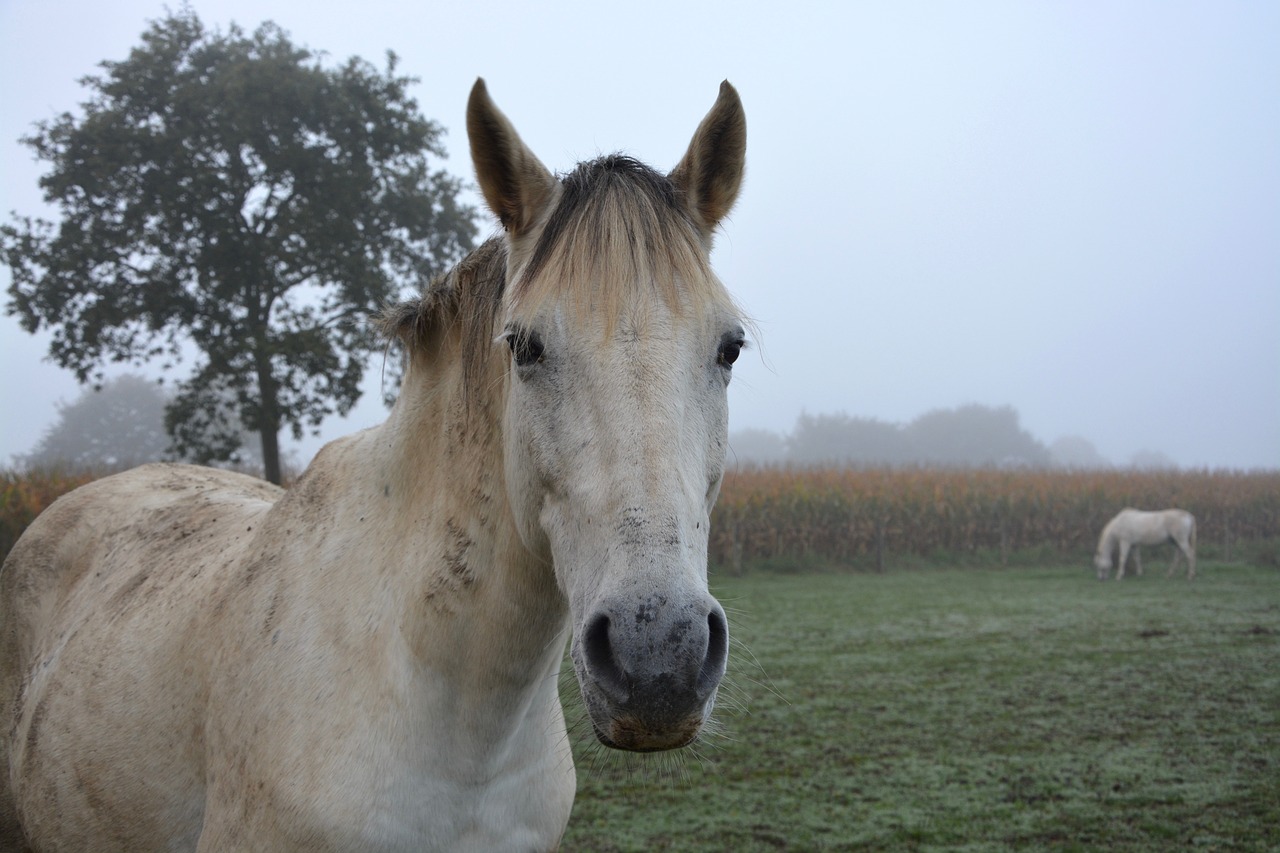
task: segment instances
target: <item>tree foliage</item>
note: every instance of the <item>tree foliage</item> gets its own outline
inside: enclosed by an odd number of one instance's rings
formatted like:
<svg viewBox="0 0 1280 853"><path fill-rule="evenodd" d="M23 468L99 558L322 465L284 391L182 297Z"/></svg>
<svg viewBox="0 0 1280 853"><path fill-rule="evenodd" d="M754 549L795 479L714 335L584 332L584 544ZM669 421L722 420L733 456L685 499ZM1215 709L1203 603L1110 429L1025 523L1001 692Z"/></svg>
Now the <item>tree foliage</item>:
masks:
<svg viewBox="0 0 1280 853"><path fill-rule="evenodd" d="M126 374L108 382L98 389L86 389L74 402L58 404L58 420L48 427L34 449L17 460L26 468L38 467L77 470L96 470L127 467L168 457L169 439L164 430L164 410L169 397L157 383L135 374Z"/></svg>
<svg viewBox="0 0 1280 853"><path fill-rule="evenodd" d="M1010 406L993 407L976 404L970 404L951 409L937 409L919 416L904 429L906 440L913 449L915 457L924 463L946 467L963 466L1047 467L1051 461L1047 448L1021 427L1018 413Z"/></svg>
<svg viewBox="0 0 1280 853"><path fill-rule="evenodd" d="M903 425L841 413L812 415L802 412L788 437L775 436L787 448L783 456L756 456L756 449L771 446L761 434L733 433L730 443L742 462L771 463L781 461L802 466L847 465L857 467L911 466L970 467L994 466L1011 467L1045 467L1052 462L1048 449L1020 426L1018 413L1010 406L996 407L969 405L951 409L932 410Z"/></svg>
<svg viewBox="0 0 1280 853"><path fill-rule="evenodd" d="M843 413L814 415L801 413L787 443L789 461L804 465L813 465L837 463L859 466L907 464L911 460L911 451L900 426L873 418L855 417Z"/></svg>
<svg viewBox="0 0 1280 853"><path fill-rule="evenodd" d="M1110 463L1096 448L1093 443L1080 436L1071 435L1058 438L1048 446L1053 465L1057 467L1090 470L1097 470L1110 467Z"/></svg>
<svg viewBox="0 0 1280 853"><path fill-rule="evenodd" d="M51 168L41 181L46 200L61 213L58 224L20 216L0 230L0 252L12 272L9 309L28 331L53 330L50 356L83 382L102 382L105 364L193 361L167 413L170 434L180 451L222 459L233 452L241 426L260 434L268 479L279 480L278 432L287 426L296 439L334 412L345 413L355 404L367 357L380 346L364 318L465 254L475 238L474 212L457 201L461 182L431 165L444 155L441 127L421 116L391 53L384 72L357 58L329 68L321 55L292 44L284 31L268 22L249 35L233 25L226 33L206 29L188 7L153 22L127 60L102 63L103 74L80 81L92 93L77 115L66 113L39 124L25 141Z"/></svg>

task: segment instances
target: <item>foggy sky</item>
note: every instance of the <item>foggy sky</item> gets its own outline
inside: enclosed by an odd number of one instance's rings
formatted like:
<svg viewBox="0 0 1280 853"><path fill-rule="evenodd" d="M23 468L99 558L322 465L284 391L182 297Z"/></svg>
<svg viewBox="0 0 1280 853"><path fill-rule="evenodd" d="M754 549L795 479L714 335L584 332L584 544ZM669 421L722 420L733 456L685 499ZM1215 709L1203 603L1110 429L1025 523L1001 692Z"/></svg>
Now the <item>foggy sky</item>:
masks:
<svg viewBox="0 0 1280 853"><path fill-rule="evenodd" d="M1012 405L1038 440L1083 435L1115 464L1150 449L1191 467L1280 467L1280 49L1280 4L1266 2L900 3L550 2L328 4L293 0L193 0L205 25L279 23L295 41L342 61L355 54L382 66L386 49L399 54L401 72L422 78L414 92L423 113L448 128L449 171L471 178L463 127L465 98L477 75L541 160L557 171L602 153L622 149L663 170L675 165L725 77L738 88L749 116L747 185L714 251L716 270L758 325L759 341L737 365L731 392L731 427L789 431L800 412L836 412L903 423L930 409L967 404ZM0 0L0 214L44 215L33 154L16 141L38 121L75 108L88 94L75 82L104 59L123 59L164 4L137 0ZM55 403L80 394L70 373L42 360L48 345L0 317L0 462L32 448L56 414ZM374 366L365 399L351 418L326 423L326 439L381 421ZM308 459L321 442L308 439L298 452Z"/></svg>

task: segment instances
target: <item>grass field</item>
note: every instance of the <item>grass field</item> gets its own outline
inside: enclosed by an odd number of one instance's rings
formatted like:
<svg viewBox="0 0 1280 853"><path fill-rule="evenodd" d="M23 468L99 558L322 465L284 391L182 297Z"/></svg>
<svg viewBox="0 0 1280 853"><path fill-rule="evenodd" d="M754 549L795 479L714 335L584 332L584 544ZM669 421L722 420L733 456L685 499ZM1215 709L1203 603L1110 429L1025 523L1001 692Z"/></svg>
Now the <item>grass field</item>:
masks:
<svg viewBox="0 0 1280 853"><path fill-rule="evenodd" d="M626 756L595 746L579 708L568 700L580 789L563 847L566 851L935 850L1280 851L1280 570L1203 562L1196 582L1164 578L1164 555L1151 554L1144 577L1099 584L1087 566L1031 569L923 569L882 574L768 575L713 579L713 589L729 612L734 639L728 685L721 690L718 733L678 755Z"/></svg>

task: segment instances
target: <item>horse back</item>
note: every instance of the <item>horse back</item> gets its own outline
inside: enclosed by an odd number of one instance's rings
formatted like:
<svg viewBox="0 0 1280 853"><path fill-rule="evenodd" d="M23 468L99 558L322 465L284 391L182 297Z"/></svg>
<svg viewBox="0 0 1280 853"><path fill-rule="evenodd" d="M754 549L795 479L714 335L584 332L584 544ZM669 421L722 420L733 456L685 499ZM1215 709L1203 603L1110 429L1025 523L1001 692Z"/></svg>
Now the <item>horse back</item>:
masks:
<svg viewBox="0 0 1280 853"><path fill-rule="evenodd" d="M1126 507L1104 528L1103 541L1109 538L1135 545L1157 545L1172 541L1183 544L1194 543L1195 535L1195 518L1190 512L1179 509L1147 511Z"/></svg>
<svg viewBox="0 0 1280 853"><path fill-rule="evenodd" d="M277 487L244 475L192 466L157 463L98 480L61 497L38 516L11 550L0 572L0 718L13 723L0 742L0 850L25 850L17 815L25 798L40 797L64 800L63 818L75 813L75 787L94 795L94 770L81 750L87 745L58 739L73 731L88 732L109 748L107 731L120 729L109 710L111 689L151 690L155 687L117 662L126 658L122 649L152 648L156 656L175 653L199 608L198 598L218 584L219 567L229 566L252 538L251 524L282 493ZM112 783L104 774L98 796ZM40 829L27 825L27 834L38 837ZM166 736L159 724L155 735Z"/></svg>
<svg viewBox="0 0 1280 853"><path fill-rule="evenodd" d="M222 530L282 495L280 488L241 474L194 466L158 463L97 480L62 496L35 519L11 550L0 573L0 642L13 644L18 660L29 659L32 644L59 616L74 592L81 591L88 577L108 588L125 573L132 573L127 586L116 590L115 601L94 602L94 610L113 603L124 607L129 585L142 586L157 568L145 564L153 554L171 554L189 549L205 538L219 540L212 545L221 548ZM0 656L0 668L16 660L11 653Z"/></svg>

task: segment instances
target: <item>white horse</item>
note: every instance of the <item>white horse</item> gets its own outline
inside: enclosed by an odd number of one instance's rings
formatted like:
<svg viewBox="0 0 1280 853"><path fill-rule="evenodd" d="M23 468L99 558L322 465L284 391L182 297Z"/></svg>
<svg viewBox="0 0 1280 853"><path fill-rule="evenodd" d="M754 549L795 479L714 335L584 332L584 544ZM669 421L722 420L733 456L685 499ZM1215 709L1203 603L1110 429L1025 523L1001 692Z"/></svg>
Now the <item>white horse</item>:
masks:
<svg viewBox="0 0 1280 853"><path fill-rule="evenodd" d="M11 723L0 756L0 849L7 851L524 851L556 849L569 818L576 777L556 686L566 639L587 711L601 743L635 752L671 749L693 741L709 716L727 660L725 613L706 588L707 523L722 479L727 435L726 385L745 336L739 313L708 265L712 234L738 196L745 152L745 118L736 92L726 82L681 161L668 176L619 155L587 163L559 180L533 155L478 81L467 106L467 128L480 188L505 229L410 303L388 312L384 325L406 345L408 372L387 423L328 444L288 492L234 472L156 464L94 482L58 500L25 532L0 571L0 716Z"/></svg>
<svg viewBox="0 0 1280 853"><path fill-rule="evenodd" d="M1178 565L1180 556L1185 555L1188 563L1188 580L1195 578L1196 523L1193 514L1179 509L1168 509L1160 511L1143 511L1126 507L1103 528L1094 559L1098 580L1106 580L1112 567L1111 555L1118 547L1119 553L1115 580L1121 580L1124 576L1127 557L1132 549L1137 574L1142 575L1142 567L1138 546L1162 544L1171 541L1176 547L1174 558L1167 575L1171 577Z"/></svg>

